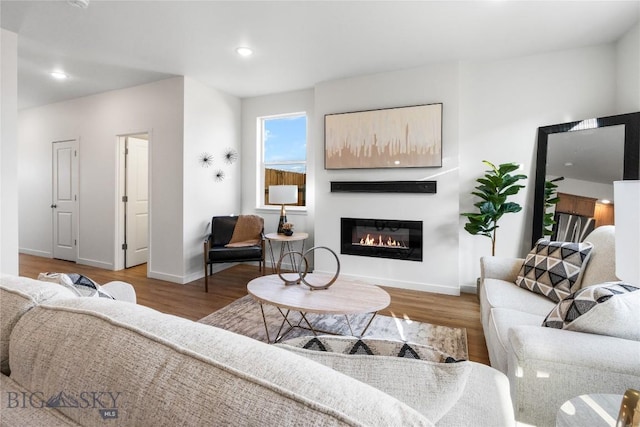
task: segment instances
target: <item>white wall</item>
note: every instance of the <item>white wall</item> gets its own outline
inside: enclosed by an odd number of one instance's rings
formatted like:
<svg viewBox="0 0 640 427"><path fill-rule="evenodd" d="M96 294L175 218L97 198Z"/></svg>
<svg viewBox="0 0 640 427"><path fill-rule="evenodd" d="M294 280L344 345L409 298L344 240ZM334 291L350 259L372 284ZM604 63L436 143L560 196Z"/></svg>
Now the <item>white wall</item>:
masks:
<svg viewBox="0 0 640 427"><path fill-rule="evenodd" d="M614 200L613 182L610 184L606 184L588 181L578 180L576 179L566 178L556 183L558 186L557 192L593 198L600 200L605 199L612 201Z"/></svg>
<svg viewBox="0 0 640 427"><path fill-rule="evenodd" d="M617 113L627 113L640 111L640 23L638 23L623 37L618 41L617 46Z"/></svg>
<svg viewBox="0 0 640 427"><path fill-rule="evenodd" d="M475 199L470 193L476 184L475 179L484 173L485 168L480 160L488 160L494 163L514 162L523 164L522 172L528 176L527 187L512 199L525 207L520 213L505 215L498 225L496 256L522 256L530 250L533 209L537 128L546 125L615 114L616 57L614 45L603 45L586 48L562 51L500 61L470 62L462 65L460 88L461 97L460 130L460 212L472 212ZM479 273L479 257L491 254L490 241L487 237L469 235L463 228L465 221L460 217L460 277L463 288L473 288Z"/></svg>
<svg viewBox="0 0 640 427"><path fill-rule="evenodd" d="M78 262L108 269L114 269L116 249L117 183L117 135L145 132L150 134L150 250L148 267L150 276L181 282L183 274L183 147L183 78L174 78L131 88L114 91L21 111L18 118L19 154L19 213L21 220L19 235L20 248L22 252L45 256L52 256L52 229L51 225L52 171L51 145L53 141L79 138L79 150L80 166Z"/></svg>
<svg viewBox="0 0 640 427"><path fill-rule="evenodd" d="M0 272L7 274L17 275L19 271L18 252L18 187L17 183L18 167L16 160L18 150L17 123L17 34L1 29L0 34L0 118L1 126L0 137L1 141L0 150Z"/></svg>
<svg viewBox="0 0 640 427"><path fill-rule="evenodd" d="M315 88L315 117L313 124L314 146L313 150L316 178L315 245L328 247L340 254L340 217L350 217L413 220L423 221L423 262L341 255L341 274L384 285L454 294L459 293L458 266L458 229L459 99L458 64L439 64L414 69L319 83ZM324 170L324 137L323 118L324 114L435 103L443 102L443 167L438 168ZM428 180L433 177L438 186L436 194L402 194L330 193L330 181ZM329 272L334 265L332 257L316 255L316 270Z"/></svg>
<svg viewBox="0 0 640 427"><path fill-rule="evenodd" d="M495 163L514 162L523 164L523 172L533 183L537 128L546 125L616 113L616 46L611 44L497 61L480 61L431 65L419 68L319 83L305 98L313 97L315 105L309 124L309 162L315 169L311 188L315 193L313 216L314 242L315 246L327 246L339 253L339 217L344 216L395 218L423 220L425 225L425 261L420 263L340 255L343 274L386 285L455 294L461 289L473 291L479 271L479 257L490 254L490 241L486 237L469 235L464 229L464 219L459 214L473 209L474 198L470 194L476 184L475 179L484 173L483 158ZM444 102L443 146L444 162L442 168L428 169L361 170L324 170L323 114L429 103ZM505 216L501 222L497 244L497 256L523 256L530 248L533 195L533 187L528 187L513 199L525 207L521 213ZM438 182L438 193L434 195L382 195L329 193L331 180L417 180L431 177ZM290 93L243 100L243 151L247 153L255 143L255 116L289 111L297 104ZM255 205L256 159L245 154L243 160L243 210ZM316 270L332 268L331 258L316 258Z"/></svg>
<svg viewBox="0 0 640 427"><path fill-rule="evenodd" d="M240 115L241 103L239 99L204 85L190 78L185 78L184 103L184 157L183 161L184 179L183 186L184 200L182 208L183 214L183 257L185 261L183 283L195 280L203 276L203 245L204 237L211 229L206 227L214 215L238 214L241 210L241 188L242 180L240 164L243 158L240 142ZM234 149L239 155L238 160L231 164L224 161L224 154L227 149ZM199 160L203 152L213 155L213 161L211 166L205 168ZM214 177L217 171L222 171L225 178L218 182ZM217 264L218 270L229 265Z"/></svg>
<svg viewBox="0 0 640 427"><path fill-rule="evenodd" d="M313 225L314 211L314 196L315 180L314 155L313 148L318 144L322 144L322 140L317 138L313 131L312 126L314 122L314 91L310 89L265 96L243 99L242 104L242 153L241 157L243 182L242 187L242 212L260 214L265 220L265 233L275 232L278 224L280 207L257 208L257 199L259 179L258 175L260 160L257 145L257 117L299 112L307 112L308 135L307 142L307 208L287 207L287 220L295 224L295 230L309 233L309 239L305 242L306 248L310 248L314 243L314 229Z"/></svg>

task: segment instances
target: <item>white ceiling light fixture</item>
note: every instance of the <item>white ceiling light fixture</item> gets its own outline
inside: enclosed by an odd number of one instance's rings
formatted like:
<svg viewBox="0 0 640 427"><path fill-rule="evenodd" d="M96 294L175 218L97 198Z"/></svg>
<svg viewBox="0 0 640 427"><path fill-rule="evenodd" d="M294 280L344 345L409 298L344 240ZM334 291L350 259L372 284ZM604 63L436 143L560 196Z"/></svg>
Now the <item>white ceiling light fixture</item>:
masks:
<svg viewBox="0 0 640 427"><path fill-rule="evenodd" d="M251 48L242 46L236 48L236 53L241 56L244 57L248 57L252 55L253 54L253 50Z"/></svg>
<svg viewBox="0 0 640 427"><path fill-rule="evenodd" d="M89 5L89 0L67 0L67 3L75 7L82 9L87 9Z"/></svg>
<svg viewBox="0 0 640 427"><path fill-rule="evenodd" d="M68 78L68 75L61 71L57 70L49 73L51 77L57 80L64 80Z"/></svg>

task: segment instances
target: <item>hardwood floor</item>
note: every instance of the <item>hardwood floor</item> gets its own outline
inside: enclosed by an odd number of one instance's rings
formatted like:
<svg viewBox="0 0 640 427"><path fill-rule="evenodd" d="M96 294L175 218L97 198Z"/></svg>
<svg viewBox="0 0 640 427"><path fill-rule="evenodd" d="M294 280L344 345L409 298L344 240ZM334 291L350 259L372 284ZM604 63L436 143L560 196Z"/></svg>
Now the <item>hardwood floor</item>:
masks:
<svg viewBox="0 0 640 427"><path fill-rule="evenodd" d="M40 272L80 273L100 283L118 280L130 283L135 287L139 304L150 307L162 312L194 320L200 319L247 294L246 285L250 280L260 275L257 266L240 264L215 274L209 281L209 293L204 293L204 278L182 285L146 277L146 264L121 271L113 271L96 268L65 261L20 254L20 276L36 278ZM468 341L469 359L489 365L488 355L480 320L479 303L475 294L463 294L459 297L394 288L384 287L391 296L391 305L380 314L409 318L416 321L448 326L466 328Z"/></svg>

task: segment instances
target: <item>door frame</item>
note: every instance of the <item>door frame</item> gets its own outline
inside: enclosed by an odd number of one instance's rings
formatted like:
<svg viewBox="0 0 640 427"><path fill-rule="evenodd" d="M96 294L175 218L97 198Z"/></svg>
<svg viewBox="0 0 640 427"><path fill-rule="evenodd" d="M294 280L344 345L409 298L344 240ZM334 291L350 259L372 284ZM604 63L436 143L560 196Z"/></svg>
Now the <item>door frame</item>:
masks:
<svg viewBox="0 0 640 427"><path fill-rule="evenodd" d="M150 268L152 253L152 232L151 228L152 218L152 182L151 178L152 172L151 162L152 156L152 130L141 130L136 132L129 132L117 134L115 146L116 154L116 165L117 187L114 203L114 211L116 216L115 220L114 259L114 270L123 270L125 267L125 256L122 247L124 243L125 225L125 209L121 199L125 193L125 185L126 179L125 172L125 141L127 137L133 137L141 135L147 135L148 141L148 192L149 198L148 231L148 245L147 276Z"/></svg>

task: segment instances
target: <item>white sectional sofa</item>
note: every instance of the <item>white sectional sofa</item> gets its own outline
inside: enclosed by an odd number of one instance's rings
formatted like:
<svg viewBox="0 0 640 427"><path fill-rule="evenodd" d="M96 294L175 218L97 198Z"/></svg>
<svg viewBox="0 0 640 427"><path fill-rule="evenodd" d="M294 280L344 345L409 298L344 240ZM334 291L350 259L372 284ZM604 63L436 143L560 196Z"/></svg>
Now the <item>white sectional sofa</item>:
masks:
<svg viewBox="0 0 640 427"><path fill-rule="evenodd" d="M623 394L627 388L640 389L640 342L632 339L624 339L612 336L543 327L543 320L557 304L546 297L517 286L515 282L524 260L493 257L484 257L481 261L481 279L479 293L482 323L492 366L506 374L509 379L516 420L523 423L539 426L554 426L558 409L566 401L581 394L598 393ZM613 226L603 226L593 231L585 240L594 246L582 277L581 288L606 282L618 281L615 275L615 231ZM612 330L618 326L612 323ZM634 326L626 324L627 329ZM639 330L640 325L634 325Z"/></svg>
<svg viewBox="0 0 640 427"><path fill-rule="evenodd" d="M133 303L101 298L78 297L60 285L20 277L2 276L0 282L0 358L2 365L0 384L2 395L1 421L3 426L47 425L190 426L233 425L252 426L325 425L382 426L498 426L515 424L506 376L493 368L473 362L439 363L382 356L322 355L323 364L306 357L311 351L270 345L220 329L162 313ZM333 357L339 359L340 371L326 366ZM357 371L361 382L346 374ZM384 384L384 392L377 388L374 384Z"/></svg>

